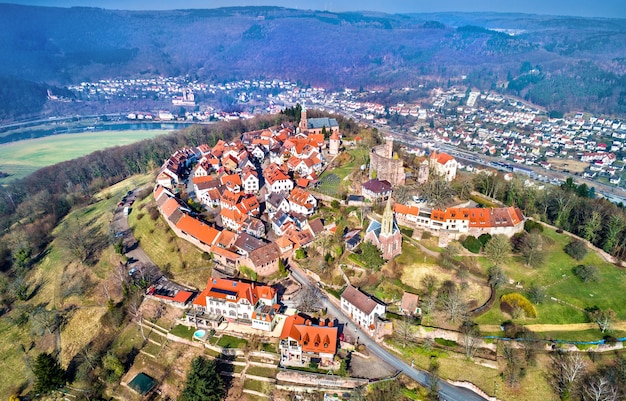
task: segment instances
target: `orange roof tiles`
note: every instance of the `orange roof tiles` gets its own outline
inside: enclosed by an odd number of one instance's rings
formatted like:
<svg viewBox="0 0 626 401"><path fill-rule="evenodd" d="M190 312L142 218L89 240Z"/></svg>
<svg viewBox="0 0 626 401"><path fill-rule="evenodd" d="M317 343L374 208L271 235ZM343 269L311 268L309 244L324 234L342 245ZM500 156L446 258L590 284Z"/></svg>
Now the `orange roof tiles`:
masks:
<svg viewBox="0 0 626 401"><path fill-rule="evenodd" d="M291 338L295 340L302 346L302 350L307 352L335 354L337 349L338 329L333 327L314 325L303 317L299 315L293 315L286 318L280 337L282 339Z"/></svg>
<svg viewBox="0 0 626 401"><path fill-rule="evenodd" d="M408 215L413 215L417 216L419 212L419 207L413 206L402 205L402 204L398 203L394 204L394 212L401 214Z"/></svg>
<svg viewBox="0 0 626 401"><path fill-rule="evenodd" d="M454 160L454 158L448 154L444 153L438 153L434 150L430 157L435 160L439 163L443 165L444 165L448 162Z"/></svg>
<svg viewBox="0 0 626 401"><path fill-rule="evenodd" d="M242 185L241 178L239 174L231 174L229 175L224 175L220 177L220 182L225 185L229 183L234 184L232 185L237 185L241 186Z"/></svg>
<svg viewBox="0 0 626 401"><path fill-rule="evenodd" d="M167 218L169 218L174 211L180 207L179 203L178 202L175 198L169 198L162 204L161 208L163 215Z"/></svg>
<svg viewBox="0 0 626 401"><path fill-rule="evenodd" d="M223 248L227 248L231 247L234 243L236 239L236 235L234 232L227 230L222 230L221 233L217 239L215 243L215 245L220 247Z"/></svg>
<svg viewBox="0 0 626 401"><path fill-rule="evenodd" d="M233 302L237 302L242 299L246 299L250 304L255 305L259 300L263 299L268 301L273 300L276 294L276 290L268 286L257 285L256 283L248 283L227 279L209 278L207 286L198 297L193 301L194 305L199 305L206 306L206 297L221 299L226 299Z"/></svg>
<svg viewBox="0 0 626 401"><path fill-rule="evenodd" d="M210 175L206 176L193 176L192 179L193 184L199 184L209 182L215 179L215 177Z"/></svg>
<svg viewBox="0 0 626 401"><path fill-rule="evenodd" d="M431 220L439 221L443 222L453 220L467 220L470 227L487 227L510 226L514 226L525 220L520 208L508 207L506 208L450 208L443 210L433 209L431 213ZM398 213L403 213L403 210L408 209L408 206L395 204L394 210Z"/></svg>
<svg viewBox="0 0 626 401"><path fill-rule="evenodd" d="M205 244L212 245L218 236L219 232L218 230L194 218L187 215L183 215L176 225L177 228L200 241Z"/></svg>

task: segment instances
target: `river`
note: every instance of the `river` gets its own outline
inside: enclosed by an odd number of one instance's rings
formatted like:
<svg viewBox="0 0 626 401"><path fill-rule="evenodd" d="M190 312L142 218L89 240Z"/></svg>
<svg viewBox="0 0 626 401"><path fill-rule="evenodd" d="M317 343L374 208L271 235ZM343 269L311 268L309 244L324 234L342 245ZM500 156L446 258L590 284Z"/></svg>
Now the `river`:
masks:
<svg viewBox="0 0 626 401"><path fill-rule="evenodd" d="M109 131L151 130L176 130L186 128L194 123L168 122L135 122L105 123L100 122L93 125L86 126L80 125L67 127L66 124L53 126L48 128L34 129L12 133L8 133L4 136L0 136L0 144L13 142L28 139L32 139L55 135L66 134L76 134L88 132Z"/></svg>

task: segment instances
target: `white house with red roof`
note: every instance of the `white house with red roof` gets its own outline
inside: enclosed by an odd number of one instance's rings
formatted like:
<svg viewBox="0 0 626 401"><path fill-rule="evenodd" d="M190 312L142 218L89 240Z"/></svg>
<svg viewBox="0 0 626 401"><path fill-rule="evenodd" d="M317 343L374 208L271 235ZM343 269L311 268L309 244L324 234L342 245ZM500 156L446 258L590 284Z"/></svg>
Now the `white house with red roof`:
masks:
<svg viewBox="0 0 626 401"><path fill-rule="evenodd" d="M285 366L305 366L312 362L317 362L320 367L334 369L339 366L334 362L334 357L337 351L338 339L338 328L334 326L332 322L321 321L317 326L309 320L299 315L293 315L286 318L280 337L279 347L281 355L280 365Z"/></svg>
<svg viewBox="0 0 626 401"><path fill-rule="evenodd" d="M271 164L264 172L265 181L267 186L268 193L277 193L283 191L290 192L294 188L294 184L290 177L278 166L275 164Z"/></svg>
<svg viewBox="0 0 626 401"><path fill-rule="evenodd" d="M241 173L241 181L244 192L247 194L257 193L260 188L260 181L258 177L258 173L254 169L250 168L244 168Z"/></svg>
<svg viewBox="0 0 626 401"><path fill-rule="evenodd" d="M451 156L445 153L438 153L435 151L433 151L429 158L429 163L431 168L438 174L444 177L446 181L451 182L456 176L458 164L456 160Z"/></svg>
<svg viewBox="0 0 626 401"><path fill-rule="evenodd" d="M349 285L344 291L341 296L341 308L358 324L363 327L372 330L375 328L378 317L384 317L386 310L386 306L383 302L353 286Z"/></svg>
<svg viewBox="0 0 626 401"><path fill-rule="evenodd" d="M305 216L309 216L313 214L317 205L317 199L310 194L309 192L302 188L296 186L291 192L288 198L291 213L292 212L301 214Z"/></svg>
<svg viewBox="0 0 626 401"><path fill-rule="evenodd" d="M261 330L272 331L275 325L275 313L271 313L272 319L267 320L271 310L275 310L277 302L277 293L273 287L227 279L209 278L207 286L196 298L192 303L193 312L187 314L187 323L199 327L215 327L215 322L219 322L224 319L230 322L236 322L242 324L248 324ZM256 310L260 313L255 314Z"/></svg>

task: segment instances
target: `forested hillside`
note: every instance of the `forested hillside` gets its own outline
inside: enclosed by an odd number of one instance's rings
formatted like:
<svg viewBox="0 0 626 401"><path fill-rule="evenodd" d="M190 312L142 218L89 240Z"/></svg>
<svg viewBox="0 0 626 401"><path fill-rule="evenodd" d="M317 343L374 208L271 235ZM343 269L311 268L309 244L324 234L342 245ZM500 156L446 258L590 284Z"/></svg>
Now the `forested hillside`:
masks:
<svg viewBox="0 0 626 401"><path fill-rule="evenodd" d="M0 5L0 48L4 56L0 66L0 76L57 84L112 78L189 75L193 78L224 80L247 78L285 78L328 87L382 88L390 86L399 87L429 80L447 81L464 75L468 84L484 89L499 88L552 109L566 110L579 109L608 113L626 112L626 23L622 20L506 14L459 14L397 15L323 12L266 7L226 8L206 10L150 11L116 11L88 8L54 8L5 5Z"/></svg>

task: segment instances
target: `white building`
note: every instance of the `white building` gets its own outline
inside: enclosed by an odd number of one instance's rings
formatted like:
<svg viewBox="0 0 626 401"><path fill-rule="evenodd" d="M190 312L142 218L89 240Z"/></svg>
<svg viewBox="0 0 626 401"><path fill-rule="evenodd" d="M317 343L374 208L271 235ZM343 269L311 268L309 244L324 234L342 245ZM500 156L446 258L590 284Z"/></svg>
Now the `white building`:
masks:
<svg viewBox="0 0 626 401"><path fill-rule="evenodd" d="M341 306L344 311L349 314L352 319L357 322L360 326L373 330L376 324L376 319L379 317L383 317L386 311L386 306L384 303L372 296L364 293L357 288L350 285L344 291L341 296Z"/></svg>

